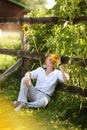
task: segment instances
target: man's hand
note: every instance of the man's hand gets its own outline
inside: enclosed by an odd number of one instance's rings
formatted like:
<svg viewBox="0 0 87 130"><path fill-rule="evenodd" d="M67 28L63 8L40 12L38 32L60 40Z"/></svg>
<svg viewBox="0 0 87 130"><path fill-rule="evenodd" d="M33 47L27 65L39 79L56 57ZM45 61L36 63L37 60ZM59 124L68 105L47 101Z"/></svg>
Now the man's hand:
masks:
<svg viewBox="0 0 87 130"><path fill-rule="evenodd" d="M62 74L64 81L68 81L69 80L69 76L65 71L63 67L62 68L61 58L59 58L58 67L59 65L60 70L62 73Z"/></svg>
<svg viewBox="0 0 87 130"><path fill-rule="evenodd" d="M25 80L24 82L27 88L28 86L29 88L31 80L30 77L30 73L28 71L25 75Z"/></svg>
<svg viewBox="0 0 87 130"><path fill-rule="evenodd" d="M30 86L30 81L27 77L27 79L25 79L25 82L24 80L26 87L28 87Z"/></svg>
<svg viewBox="0 0 87 130"><path fill-rule="evenodd" d="M59 67L62 63L61 62L61 58L59 57L58 65Z"/></svg>

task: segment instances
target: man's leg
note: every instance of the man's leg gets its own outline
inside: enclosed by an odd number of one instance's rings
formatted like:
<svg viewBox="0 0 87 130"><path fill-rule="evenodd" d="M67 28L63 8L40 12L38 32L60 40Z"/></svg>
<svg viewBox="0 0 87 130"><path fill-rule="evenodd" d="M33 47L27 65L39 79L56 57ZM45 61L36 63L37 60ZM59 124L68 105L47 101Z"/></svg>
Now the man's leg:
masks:
<svg viewBox="0 0 87 130"><path fill-rule="evenodd" d="M31 108L38 108L47 106L47 105L51 99L51 98L45 95L44 94L41 98L36 100L37 101L30 102L28 103L28 107Z"/></svg>
<svg viewBox="0 0 87 130"><path fill-rule="evenodd" d="M24 77L23 79L22 77L20 90L17 101L15 103L14 102L15 108L16 106L15 111L19 111L21 108L21 107L25 105L26 102L27 104L27 98L28 86L27 88L24 82Z"/></svg>
<svg viewBox="0 0 87 130"><path fill-rule="evenodd" d="M27 88L24 82L24 79L26 78L22 78L21 83L20 91L18 97L17 101L20 102L27 103L27 98L28 86Z"/></svg>

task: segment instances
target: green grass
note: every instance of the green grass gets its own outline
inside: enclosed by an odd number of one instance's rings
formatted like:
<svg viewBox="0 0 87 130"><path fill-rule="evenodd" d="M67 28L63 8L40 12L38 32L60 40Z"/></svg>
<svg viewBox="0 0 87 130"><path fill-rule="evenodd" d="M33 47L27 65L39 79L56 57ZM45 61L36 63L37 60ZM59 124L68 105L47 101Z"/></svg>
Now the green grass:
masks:
<svg viewBox="0 0 87 130"><path fill-rule="evenodd" d="M76 95L72 95L68 93L62 92L60 92L56 91L51 101L47 107L42 109L30 110L29 110L25 108L22 110L23 114L28 113L29 115L32 111L32 114L36 116L38 121L43 120L43 122L47 123L47 127L51 127L52 130L70 130L86 130L87 126L87 122L86 118L87 112L87 100L81 97ZM2 92L4 96L12 101L16 100L17 98L20 86L21 76L20 78L20 73L16 72L15 71L14 75L13 75L4 82L1 87L2 87ZM82 103L82 107L80 108L81 103Z"/></svg>
<svg viewBox="0 0 87 130"><path fill-rule="evenodd" d="M0 55L0 68L4 70L5 70L15 63L17 61L17 57L10 56L6 55Z"/></svg>
<svg viewBox="0 0 87 130"><path fill-rule="evenodd" d="M20 48L20 44L21 40L20 39L20 35L18 34L16 35L8 35L0 37L0 48L12 49L16 50ZM15 57L7 55L0 54L0 68L5 70L6 69L12 65L17 61L17 57Z"/></svg>
<svg viewBox="0 0 87 130"><path fill-rule="evenodd" d="M50 129L51 130L87 130L87 99L85 98L83 98L77 95L73 95L68 93L62 92L60 92L56 91L51 101L47 107L43 109L39 109L33 110L23 109L22 111L25 115L29 116L27 115L31 113L34 115L35 115L38 121L42 120ZM16 100L17 98L20 86L21 77L20 74L20 69L13 74L4 82L1 84L0 85L1 91L0 91L4 96L12 101ZM20 44L20 41L18 36L17 38L14 36L15 37L11 36L5 39L5 37L0 39L0 47L10 48L14 49L19 48ZM7 56L3 55L0 55L0 68L6 69L13 64L14 64L17 59L16 57Z"/></svg>
<svg viewBox="0 0 87 130"><path fill-rule="evenodd" d="M15 50L20 48L20 42L21 44L20 35L18 34L16 35L8 35L0 37L0 48L4 48L15 49Z"/></svg>

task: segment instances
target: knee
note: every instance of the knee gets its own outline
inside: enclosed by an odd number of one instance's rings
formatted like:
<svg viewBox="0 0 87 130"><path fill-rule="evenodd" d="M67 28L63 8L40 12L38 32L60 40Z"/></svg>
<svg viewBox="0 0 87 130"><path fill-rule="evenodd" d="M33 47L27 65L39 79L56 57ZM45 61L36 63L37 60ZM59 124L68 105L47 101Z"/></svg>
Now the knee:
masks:
<svg viewBox="0 0 87 130"><path fill-rule="evenodd" d="M50 100L46 97L44 97L44 107L46 107L48 105L49 101Z"/></svg>
<svg viewBox="0 0 87 130"><path fill-rule="evenodd" d="M32 86L32 84L31 80L26 80L26 78L24 76L21 80L21 85L23 85L23 86L28 88L28 87Z"/></svg>

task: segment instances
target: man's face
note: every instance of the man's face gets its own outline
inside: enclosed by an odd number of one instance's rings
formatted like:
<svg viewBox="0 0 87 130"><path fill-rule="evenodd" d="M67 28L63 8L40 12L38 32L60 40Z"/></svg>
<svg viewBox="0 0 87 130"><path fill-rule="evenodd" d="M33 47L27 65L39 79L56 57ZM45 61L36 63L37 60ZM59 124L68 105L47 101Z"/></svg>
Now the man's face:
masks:
<svg viewBox="0 0 87 130"><path fill-rule="evenodd" d="M51 56L48 56L45 61L46 65L46 66L54 68L55 64L55 62L53 61Z"/></svg>

